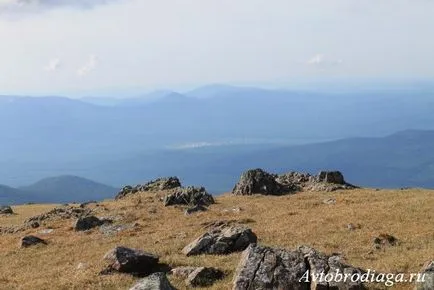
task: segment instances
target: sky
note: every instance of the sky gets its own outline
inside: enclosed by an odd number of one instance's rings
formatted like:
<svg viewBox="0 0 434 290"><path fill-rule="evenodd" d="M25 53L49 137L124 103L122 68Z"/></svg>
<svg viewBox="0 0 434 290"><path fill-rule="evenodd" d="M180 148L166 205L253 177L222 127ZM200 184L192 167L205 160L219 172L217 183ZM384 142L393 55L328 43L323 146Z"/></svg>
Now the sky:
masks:
<svg viewBox="0 0 434 290"><path fill-rule="evenodd" d="M288 83L306 80L334 79L338 80L377 79L428 79L434 77L434 36L434 0L194 0L0 0L0 94L86 94L90 92L120 92L124 90L135 90L194 86L212 83Z"/></svg>

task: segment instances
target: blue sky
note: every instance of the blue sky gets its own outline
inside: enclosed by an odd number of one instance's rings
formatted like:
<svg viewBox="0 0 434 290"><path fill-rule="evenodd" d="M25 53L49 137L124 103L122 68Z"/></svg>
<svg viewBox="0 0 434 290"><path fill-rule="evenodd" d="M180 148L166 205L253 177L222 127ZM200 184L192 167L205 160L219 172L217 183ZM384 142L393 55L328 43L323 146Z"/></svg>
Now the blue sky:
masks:
<svg viewBox="0 0 434 290"><path fill-rule="evenodd" d="M434 39L431 34L434 27L434 0L428 0L223 0L56 0L0 0L0 94L67 94L73 92L122 90L127 88L144 89L184 87L212 83L288 83L307 80L338 79L428 79L434 77Z"/></svg>

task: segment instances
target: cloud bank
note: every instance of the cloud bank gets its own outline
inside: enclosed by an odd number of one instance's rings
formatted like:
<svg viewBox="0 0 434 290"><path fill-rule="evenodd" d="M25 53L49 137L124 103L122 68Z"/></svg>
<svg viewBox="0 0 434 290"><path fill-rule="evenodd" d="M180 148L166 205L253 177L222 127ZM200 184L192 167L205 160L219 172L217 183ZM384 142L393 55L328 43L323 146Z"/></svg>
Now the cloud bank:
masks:
<svg viewBox="0 0 434 290"><path fill-rule="evenodd" d="M63 8L90 9L100 5L104 5L121 0L2 0L0 3L0 13L18 13L22 12L26 13L31 12L41 12L50 9Z"/></svg>
<svg viewBox="0 0 434 290"><path fill-rule="evenodd" d="M98 60L96 56L95 55L91 55L86 63L81 67L77 70L77 75L82 77L87 75L92 71L96 69L97 64Z"/></svg>

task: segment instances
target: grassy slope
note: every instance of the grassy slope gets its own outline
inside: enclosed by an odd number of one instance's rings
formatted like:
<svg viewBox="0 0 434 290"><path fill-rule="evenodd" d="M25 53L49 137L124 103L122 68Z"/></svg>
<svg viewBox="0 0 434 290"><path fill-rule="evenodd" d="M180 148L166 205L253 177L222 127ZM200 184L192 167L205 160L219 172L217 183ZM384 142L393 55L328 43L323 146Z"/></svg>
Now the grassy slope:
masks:
<svg viewBox="0 0 434 290"><path fill-rule="evenodd" d="M434 192L416 189L399 191L362 189L349 192L321 193L303 193L291 196L273 197L261 196L245 197L223 196L217 197L217 203L207 212L185 217L179 208L164 208L155 195L141 194L119 202L108 201L101 203L107 208L104 215L122 215L125 222L138 222L141 226L108 238L96 230L86 233L75 233L71 227L72 221L57 221L47 224L55 229L53 233L40 236L48 240L49 245L22 250L17 248L18 239L25 233L0 236L0 289L128 289L136 279L126 275L97 276L104 265L102 258L106 251L117 245L139 248L161 255L161 261L172 266L193 265L205 265L221 268L228 274L226 279L214 285L211 289L230 289L232 277L241 255L186 257L180 253L181 249L204 231L202 223L210 221L231 219L247 222L257 235L261 244L291 248L304 244L309 245L327 253L338 252L344 254L348 262L356 266L389 272L417 272L425 261L433 258L434 250ZM16 224L37 213L45 211L54 206L27 205L13 208L19 214L11 217L0 217L0 226ZM401 241L401 245L382 251L375 251L371 255L373 237L381 233L390 233ZM351 232L345 227L349 223L362 224L362 229ZM335 205L322 204L322 199L334 197L338 200ZM184 282L170 277L173 284L181 289L185 289ZM222 212L233 207L242 207L241 213ZM411 285L403 284L392 289L412 289ZM78 263L87 263L88 269L77 270ZM26 234L35 233L39 230L28 230Z"/></svg>

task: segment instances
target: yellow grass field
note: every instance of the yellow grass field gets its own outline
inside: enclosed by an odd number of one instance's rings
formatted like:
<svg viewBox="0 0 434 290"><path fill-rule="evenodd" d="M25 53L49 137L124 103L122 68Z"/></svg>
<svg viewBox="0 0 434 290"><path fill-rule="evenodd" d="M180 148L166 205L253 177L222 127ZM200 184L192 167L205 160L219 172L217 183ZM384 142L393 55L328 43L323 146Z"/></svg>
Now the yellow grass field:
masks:
<svg viewBox="0 0 434 290"><path fill-rule="evenodd" d="M164 207L157 194L143 193L118 201L109 200L100 203L96 216L120 217L123 223L139 223L136 227L111 236L104 235L97 229L79 233L72 229L73 220L58 220L49 222L37 229L31 229L15 234L0 235L0 289L27 289L31 290L46 289L129 289L137 279L126 274L98 275L105 265L102 258L107 251L119 245L141 249L160 255L162 262L172 266L212 266L222 269L227 277L207 289L230 289L234 272L240 257L240 253L223 256L204 256L186 257L181 252L182 248L205 231L204 223L222 220L234 220L249 226L257 235L259 244L292 249L300 245L308 245L326 253L341 253L349 264L360 267L388 273L410 273L419 271L425 261L434 259L434 191L418 189L400 190L382 190L358 189L350 191L339 191L331 193L302 193L285 196L251 196L245 197L226 195L219 196L208 211L185 216L181 207ZM0 217L0 227L19 225L27 218L50 210L57 205L25 205L13 207L17 215ZM400 241L399 245L381 250L373 250L373 238L383 233L391 234ZM49 244L21 250L17 244L24 234L33 234L47 240ZM186 289L184 281L168 277L177 289ZM413 285L400 283L391 289L413 289ZM361 228L353 231L346 229L349 223L360 224ZM55 230L48 234L37 234L48 226ZM336 198L336 204L324 204L323 199ZM384 289L385 285L367 285L369 289ZM242 208L239 212L229 210L235 207ZM85 266L80 269L76 268L81 262Z"/></svg>

